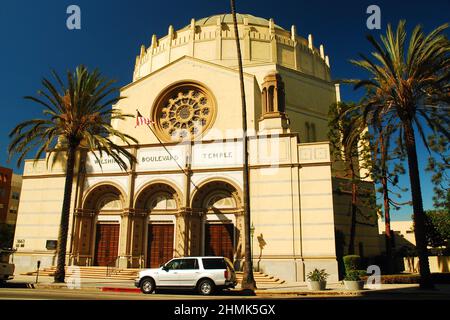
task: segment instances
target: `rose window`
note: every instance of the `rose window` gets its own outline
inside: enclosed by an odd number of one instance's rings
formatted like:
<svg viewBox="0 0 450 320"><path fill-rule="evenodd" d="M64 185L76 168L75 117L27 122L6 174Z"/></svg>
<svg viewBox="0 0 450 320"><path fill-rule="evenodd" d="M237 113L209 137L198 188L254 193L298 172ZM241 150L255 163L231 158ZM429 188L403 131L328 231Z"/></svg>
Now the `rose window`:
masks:
<svg viewBox="0 0 450 320"><path fill-rule="evenodd" d="M167 91L161 98L157 100L156 106L153 117L160 136L167 141L177 141L185 139L192 139L202 134L211 125L213 117L215 113L215 106L213 97L204 89L199 86L192 84L187 85L179 85Z"/></svg>

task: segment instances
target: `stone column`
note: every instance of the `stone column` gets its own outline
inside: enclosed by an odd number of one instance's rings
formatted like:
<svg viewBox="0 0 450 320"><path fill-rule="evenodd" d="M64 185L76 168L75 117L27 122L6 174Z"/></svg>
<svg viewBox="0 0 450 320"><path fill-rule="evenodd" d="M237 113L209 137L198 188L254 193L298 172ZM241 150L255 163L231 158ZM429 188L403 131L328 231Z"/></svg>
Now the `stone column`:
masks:
<svg viewBox="0 0 450 320"><path fill-rule="evenodd" d="M277 62L278 64L278 51L276 37L275 28L275 24L273 19L271 18L269 21L269 35L270 39L271 57L271 62L276 64Z"/></svg>
<svg viewBox="0 0 450 320"><path fill-rule="evenodd" d="M222 58L222 26L221 17L218 17L216 23L216 32L215 36L216 48L216 58L217 60L221 60Z"/></svg>
<svg viewBox="0 0 450 320"><path fill-rule="evenodd" d="M246 61L251 60L251 47L250 32L250 28L248 24L248 18L245 17L243 20L243 29L242 33L243 37L243 60Z"/></svg>
<svg viewBox="0 0 450 320"><path fill-rule="evenodd" d="M72 237L72 250L70 253L72 258L70 260L69 264L72 265L76 265L78 264L77 259L78 261L77 256L79 252L80 239L81 235L80 233L81 231L82 209L76 209L74 212L74 225Z"/></svg>
<svg viewBox="0 0 450 320"><path fill-rule="evenodd" d="M126 209L121 213L120 233L119 237L118 268L128 268L130 257L130 248L131 228L132 212L130 212L130 209Z"/></svg>
<svg viewBox="0 0 450 320"><path fill-rule="evenodd" d="M129 267L136 268L144 268L145 264L144 257L145 257L144 248L144 244L146 221L147 216L145 212L136 211L132 218L132 225L131 229L132 231L130 248L131 246L131 266Z"/></svg>
<svg viewBox="0 0 450 320"><path fill-rule="evenodd" d="M181 208L175 215L176 219L175 228L175 248L174 257L181 257L187 255L187 249L189 241L188 232L189 218L186 212L186 208Z"/></svg>
<svg viewBox="0 0 450 320"><path fill-rule="evenodd" d="M190 215L190 219L189 230L190 234L189 239L190 239L189 252L190 255L202 255L202 248L204 244L202 242L203 237L203 233L202 222L203 212L199 211L192 211Z"/></svg>
<svg viewBox="0 0 450 320"><path fill-rule="evenodd" d="M119 268L126 268L130 267L132 258L132 250L131 246L132 240L133 220L134 212L134 197L135 175L136 163L133 163L128 171L128 192L125 196L125 208L121 215L121 220L119 240L119 260L118 264ZM137 148L135 147L129 151L136 157L137 155Z"/></svg>
<svg viewBox="0 0 450 320"><path fill-rule="evenodd" d="M196 27L195 24L195 19L191 19L190 30L189 40L188 49L188 54L189 56L194 57L195 36Z"/></svg>
<svg viewBox="0 0 450 320"><path fill-rule="evenodd" d="M93 265L94 261L93 262L94 256L95 245L93 242L95 235L96 230L95 227L95 212L91 211L84 211L79 212L80 224L78 240L76 255L76 264L79 265L89 266Z"/></svg>

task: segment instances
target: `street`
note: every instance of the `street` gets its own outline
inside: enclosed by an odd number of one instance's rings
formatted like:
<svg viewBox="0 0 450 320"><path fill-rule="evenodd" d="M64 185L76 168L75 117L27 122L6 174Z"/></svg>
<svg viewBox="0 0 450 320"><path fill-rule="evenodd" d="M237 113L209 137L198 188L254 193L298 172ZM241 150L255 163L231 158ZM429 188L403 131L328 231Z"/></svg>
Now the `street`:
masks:
<svg viewBox="0 0 450 320"><path fill-rule="evenodd" d="M207 297L188 292L165 292L156 294L146 295L141 293L119 292L104 292L93 290L81 290L59 289L43 289L21 288L0 288L0 300L166 300L220 300L243 299L259 299L263 298L267 299L267 297L255 296L238 296L234 294L226 292L222 294Z"/></svg>
<svg viewBox="0 0 450 320"><path fill-rule="evenodd" d="M207 300L223 301L230 300L293 300L297 299L306 300L398 300L449 300L448 290L448 286L443 286L436 291L424 292L405 291L399 292L395 292L395 290L389 290L382 292L373 292L360 296L343 296L329 295L325 292L321 295L289 294L276 294L278 293L250 296L246 296L234 291L226 291L222 293L210 296L202 296L189 291L161 291L155 294L146 295L141 293L129 292L104 292L97 290L48 289L19 287L8 287L0 288L0 300L153 300L157 301L192 300L206 301Z"/></svg>

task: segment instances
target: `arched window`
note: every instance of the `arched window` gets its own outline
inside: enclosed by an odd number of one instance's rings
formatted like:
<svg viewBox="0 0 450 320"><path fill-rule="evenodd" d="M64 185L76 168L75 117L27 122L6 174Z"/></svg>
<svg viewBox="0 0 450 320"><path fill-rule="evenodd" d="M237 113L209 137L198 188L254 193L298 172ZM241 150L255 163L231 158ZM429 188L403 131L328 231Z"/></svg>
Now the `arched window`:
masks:
<svg viewBox="0 0 450 320"><path fill-rule="evenodd" d="M274 86L270 86L268 90L268 112L273 112L274 110Z"/></svg>
<svg viewBox="0 0 450 320"><path fill-rule="evenodd" d="M306 142L310 142L311 140L310 134L311 134L310 130L310 126L309 122L305 122L306 136Z"/></svg>
<svg viewBox="0 0 450 320"><path fill-rule="evenodd" d="M311 142L313 142L317 141L316 132L316 127L314 123L311 123Z"/></svg>
<svg viewBox="0 0 450 320"><path fill-rule="evenodd" d="M227 209L236 208L236 203L234 199L231 194L224 192L216 192L206 198L204 203L204 207L208 209L214 208L219 209Z"/></svg>
<svg viewBox="0 0 450 320"><path fill-rule="evenodd" d="M265 87L262 92L262 99L263 109L264 113L267 112L267 90Z"/></svg>
<svg viewBox="0 0 450 320"><path fill-rule="evenodd" d="M97 203L97 210L100 211L117 210L121 210L122 208L122 204L120 199L119 196L113 193L109 193L102 196Z"/></svg>
<svg viewBox="0 0 450 320"><path fill-rule="evenodd" d="M281 112L285 112L285 93L283 85L278 88L278 111Z"/></svg>
<svg viewBox="0 0 450 320"><path fill-rule="evenodd" d="M174 199L173 195L167 192L159 192L149 198L145 204L144 208L149 211L154 210L172 210L177 208L176 200Z"/></svg>

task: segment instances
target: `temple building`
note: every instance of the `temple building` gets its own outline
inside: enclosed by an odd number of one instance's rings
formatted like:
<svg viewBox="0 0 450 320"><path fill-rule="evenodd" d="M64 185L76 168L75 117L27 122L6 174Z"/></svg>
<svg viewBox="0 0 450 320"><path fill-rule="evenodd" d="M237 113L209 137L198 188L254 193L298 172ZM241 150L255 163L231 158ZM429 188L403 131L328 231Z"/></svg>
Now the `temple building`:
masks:
<svg viewBox="0 0 450 320"><path fill-rule="evenodd" d="M196 20L178 31L169 26L167 35L159 39L154 35L149 46L142 46L136 59L132 82L121 89L121 94L126 97L113 107L127 114L136 114L136 110L151 120L150 125L136 125L136 119L113 122L115 128L136 138L140 143L129 148L139 161L123 172L113 159L105 156L98 161L93 154L79 154L72 196L67 261L68 265L91 266L117 265L121 268L137 268L156 267L176 256L223 255L231 258L239 269L244 255L243 190L242 108L235 38L231 15L223 14ZM295 26L287 30L266 19L246 14L237 14L242 53L246 96L250 165L250 195L253 259L255 268L288 281L304 281L307 273L314 268L325 269L331 276L329 281L338 281L337 232L348 239L349 225L348 197L334 192L329 145L327 141L328 107L340 99L338 86L331 80L329 59L323 45L315 46L311 34L305 38L298 35ZM43 267L56 265L55 251L62 205L65 174L63 164L57 163L51 168L43 158L37 162L26 160L20 208L17 221L14 262L19 272L36 270L36 261L41 261ZM378 227L376 223L358 226L357 247L367 255L378 254Z"/></svg>

